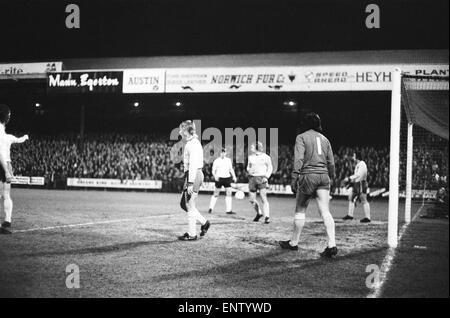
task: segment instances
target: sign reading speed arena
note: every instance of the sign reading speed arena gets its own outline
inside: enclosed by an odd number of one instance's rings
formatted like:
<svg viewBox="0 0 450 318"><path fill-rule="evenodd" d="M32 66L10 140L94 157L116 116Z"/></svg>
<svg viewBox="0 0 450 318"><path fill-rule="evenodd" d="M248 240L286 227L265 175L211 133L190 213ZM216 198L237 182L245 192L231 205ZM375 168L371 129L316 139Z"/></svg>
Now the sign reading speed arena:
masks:
<svg viewBox="0 0 450 318"><path fill-rule="evenodd" d="M122 93L123 76L123 72L111 71L103 71L99 72L67 72L51 73L47 75L47 91L50 93Z"/></svg>

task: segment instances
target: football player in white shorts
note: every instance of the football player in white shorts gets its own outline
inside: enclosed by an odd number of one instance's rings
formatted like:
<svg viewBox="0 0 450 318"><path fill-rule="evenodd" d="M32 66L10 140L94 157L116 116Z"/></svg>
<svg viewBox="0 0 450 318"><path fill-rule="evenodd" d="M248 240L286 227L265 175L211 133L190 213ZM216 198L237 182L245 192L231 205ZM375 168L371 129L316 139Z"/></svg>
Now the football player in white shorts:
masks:
<svg viewBox="0 0 450 318"><path fill-rule="evenodd" d="M354 174L349 177L344 179L344 183L345 182L352 186L352 190L349 195L348 200L349 200L348 213L343 219L346 220L354 220L354 212L356 205L356 201L359 200L362 204L365 216L364 218L359 221L362 223L371 223L370 209L370 205L367 199L367 191L368 187L367 180L368 171L366 163L362 159L361 153L357 151L353 154L352 159L356 164Z"/></svg>
<svg viewBox="0 0 450 318"><path fill-rule="evenodd" d="M186 142L183 155L183 161L185 176L185 183L180 204L183 209L187 212L188 226L188 230L186 233L179 237L179 240L188 241L193 241L198 239L196 227L197 220L201 225L200 237L204 236L207 232L211 223L202 216L196 207L196 202L199 190L203 182L204 176L202 171L203 165L203 148L196 134L194 121L186 120L180 124L180 129L179 133Z"/></svg>
<svg viewBox="0 0 450 318"><path fill-rule="evenodd" d="M225 202L226 204L226 214L236 214L232 210L232 190L231 183L237 181L237 179L233 168L231 159L226 156L226 149L223 147L220 157L216 158L213 163L212 168L212 173L215 180L215 189L213 194L211 198L208 212L212 213L213 210L219 196L222 187L224 187L226 192Z"/></svg>
<svg viewBox="0 0 450 318"><path fill-rule="evenodd" d="M268 180L273 172L273 167L271 159L264 151L263 145L260 141L252 144L250 148L251 153L248 158L247 172L249 173L249 200L256 212L256 215L253 221L258 222L261 217L265 216L265 224L270 224L270 218L269 203L267 197ZM260 194L262 202L262 207L261 209L256 198L258 190Z"/></svg>
<svg viewBox="0 0 450 318"><path fill-rule="evenodd" d="M18 138L5 132L5 128L11 117L11 112L8 106L2 104L0 107L0 173L1 189L0 193L5 213L5 218L0 228L0 234L11 234L12 213L13 205L10 194L11 190L11 182L14 177L10 154L10 148L13 143L22 143L29 139L27 134L19 138Z"/></svg>

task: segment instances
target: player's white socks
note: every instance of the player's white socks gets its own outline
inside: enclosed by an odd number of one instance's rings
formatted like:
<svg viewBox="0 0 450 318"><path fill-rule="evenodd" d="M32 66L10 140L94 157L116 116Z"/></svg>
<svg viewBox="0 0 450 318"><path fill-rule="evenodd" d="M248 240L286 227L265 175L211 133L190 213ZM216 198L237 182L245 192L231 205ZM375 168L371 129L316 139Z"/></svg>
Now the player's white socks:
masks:
<svg viewBox="0 0 450 318"><path fill-rule="evenodd" d="M217 201L218 197L213 195L211 198L210 202L209 209L213 210Z"/></svg>
<svg viewBox="0 0 450 318"><path fill-rule="evenodd" d="M267 199L264 203L263 201L263 215L266 217L270 217L270 212L269 203Z"/></svg>
<svg viewBox="0 0 450 318"><path fill-rule="evenodd" d="M196 230L196 217L194 211L189 211L188 213L187 211L188 223L188 234L193 237L197 235Z"/></svg>
<svg viewBox="0 0 450 318"><path fill-rule="evenodd" d="M299 242L300 236L303 228L305 224L305 213L296 213L294 219L294 227L292 236L290 241L290 245L293 246L297 246Z"/></svg>
<svg viewBox="0 0 450 318"><path fill-rule="evenodd" d="M363 204L363 208L365 215L366 218L370 219L370 204L367 202Z"/></svg>
<svg viewBox="0 0 450 318"><path fill-rule="evenodd" d="M226 208L226 212L231 212L232 210L232 196L226 196L225 198Z"/></svg>
<svg viewBox="0 0 450 318"><path fill-rule="evenodd" d="M5 221L11 223L13 204L13 203L9 194L4 194L4 203L5 217Z"/></svg>
<svg viewBox="0 0 450 318"><path fill-rule="evenodd" d="M188 234L191 236L196 236L197 234L196 228L196 224L197 220L201 225L204 225L206 223L206 219L200 214L200 212L195 208L187 212L188 218Z"/></svg>
<svg viewBox="0 0 450 318"><path fill-rule="evenodd" d="M334 247L336 246L335 239L335 223L333 218L330 212L323 212L322 215L328 237L328 247Z"/></svg>
<svg viewBox="0 0 450 318"><path fill-rule="evenodd" d="M352 217L354 216L355 204L354 202L349 202L348 215Z"/></svg>
<svg viewBox="0 0 450 318"><path fill-rule="evenodd" d="M196 219L201 225L204 225L206 222L207 221L206 218L203 217L197 209L194 210L194 211Z"/></svg>

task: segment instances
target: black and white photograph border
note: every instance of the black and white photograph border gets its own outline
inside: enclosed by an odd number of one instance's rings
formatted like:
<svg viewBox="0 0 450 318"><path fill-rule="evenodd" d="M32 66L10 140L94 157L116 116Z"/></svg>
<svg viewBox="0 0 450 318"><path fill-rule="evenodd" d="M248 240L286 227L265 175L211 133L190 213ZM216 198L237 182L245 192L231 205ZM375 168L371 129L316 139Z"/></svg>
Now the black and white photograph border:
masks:
<svg viewBox="0 0 450 318"><path fill-rule="evenodd" d="M448 234L449 2L441 0L341 1L246 0L238 1L117 0L31 1L20 0L0 2L0 281L0 298L174 298L172 313L196 313L208 316L219 313L277 313L277 300L309 298L449 298Z"/></svg>

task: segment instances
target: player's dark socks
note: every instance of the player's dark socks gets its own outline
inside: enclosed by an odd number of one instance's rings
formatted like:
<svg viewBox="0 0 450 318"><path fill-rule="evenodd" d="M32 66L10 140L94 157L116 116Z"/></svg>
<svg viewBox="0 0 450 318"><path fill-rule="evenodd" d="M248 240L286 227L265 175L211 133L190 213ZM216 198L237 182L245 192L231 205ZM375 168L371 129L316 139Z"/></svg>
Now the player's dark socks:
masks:
<svg viewBox="0 0 450 318"><path fill-rule="evenodd" d="M287 241L280 241L279 244L280 245L282 249L294 250L298 250L298 246L293 246L291 245L289 240Z"/></svg>
<svg viewBox="0 0 450 318"><path fill-rule="evenodd" d="M4 221L1 225L1 227L6 228L11 228L11 223L6 221Z"/></svg>
<svg viewBox="0 0 450 318"><path fill-rule="evenodd" d="M346 220L352 220L355 218L349 215L347 215L341 219Z"/></svg>
<svg viewBox="0 0 450 318"><path fill-rule="evenodd" d="M336 246L331 248L329 247L328 247L321 253L320 254L321 257L330 258L331 258L336 255L338 251Z"/></svg>
<svg viewBox="0 0 450 318"><path fill-rule="evenodd" d="M270 218L268 217L266 217L264 222L265 224L269 224L270 222Z"/></svg>
<svg viewBox="0 0 450 318"><path fill-rule="evenodd" d="M197 235L193 236L191 236L187 233L183 234L183 235L178 237L179 240L186 241L194 241L198 239Z"/></svg>
<svg viewBox="0 0 450 318"><path fill-rule="evenodd" d="M209 213L211 214L212 213L212 209L209 209L208 212Z"/></svg>
<svg viewBox="0 0 450 318"><path fill-rule="evenodd" d="M364 218L360 220L360 223L369 223L372 221L368 218Z"/></svg>
<svg viewBox="0 0 450 318"><path fill-rule="evenodd" d="M201 226L201 231L200 236L202 237L207 233L209 229L211 224L209 224L211 223L207 220L205 224Z"/></svg>
<svg viewBox="0 0 450 318"><path fill-rule="evenodd" d="M263 215L264 214L257 214L255 218L253 220L254 222L258 222Z"/></svg>
<svg viewBox="0 0 450 318"><path fill-rule="evenodd" d="M226 214L231 215L237 214L236 213L232 211L228 211L227 213L226 211Z"/></svg>
<svg viewBox="0 0 450 318"><path fill-rule="evenodd" d="M0 234L11 234L13 233L9 230L3 227L0 227Z"/></svg>

